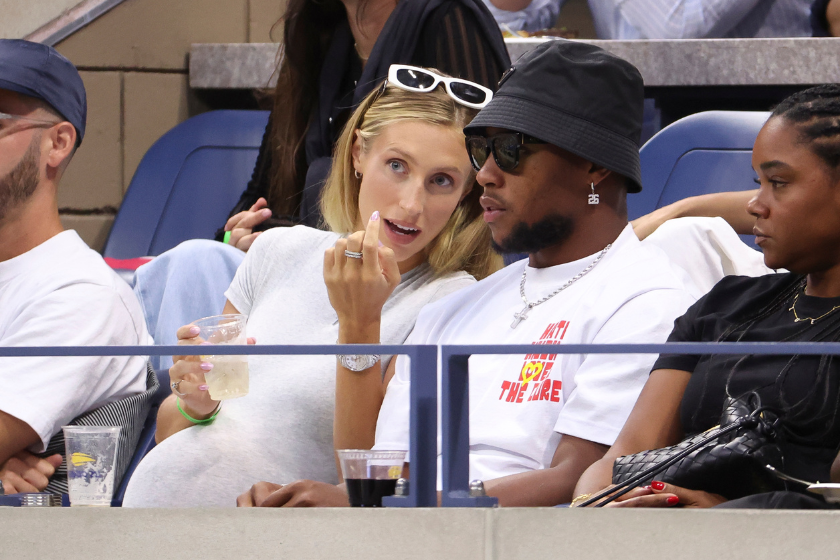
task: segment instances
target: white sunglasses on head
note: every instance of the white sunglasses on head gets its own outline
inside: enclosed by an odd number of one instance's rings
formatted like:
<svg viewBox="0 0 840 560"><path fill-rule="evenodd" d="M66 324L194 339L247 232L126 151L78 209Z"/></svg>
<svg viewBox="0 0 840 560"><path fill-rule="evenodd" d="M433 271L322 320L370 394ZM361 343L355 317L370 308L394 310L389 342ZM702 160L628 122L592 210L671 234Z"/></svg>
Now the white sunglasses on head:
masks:
<svg viewBox="0 0 840 560"><path fill-rule="evenodd" d="M493 96L493 92L488 88L470 81L458 78L446 77L440 75L427 69L408 65L392 64L389 69L388 82L401 89L408 91L425 93L433 90L443 81L447 94L461 104L474 109L481 109L489 103Z"/></svg>

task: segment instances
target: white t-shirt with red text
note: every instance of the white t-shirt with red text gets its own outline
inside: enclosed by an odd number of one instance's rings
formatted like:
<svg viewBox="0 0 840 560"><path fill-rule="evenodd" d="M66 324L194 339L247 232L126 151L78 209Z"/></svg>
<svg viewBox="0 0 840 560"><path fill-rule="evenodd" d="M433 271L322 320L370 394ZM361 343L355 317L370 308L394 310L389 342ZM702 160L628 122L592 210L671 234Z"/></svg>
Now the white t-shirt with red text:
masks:
<svg viewBox="0 0 840 560"><path fill-rule="evenodd" d="M597 258L597 254L569 263L541 269L529 268L527 260L516 262L484 280L425 307L405 344L497 345L501 344L658 343L666 341L675 321L693 302L662 250L642 245L628 225L599 263L588 274L546 302L533 308L516 328L511 328L515 314L525 307L518 291L523 271L527 266L526 296L530 302L537 301L576 276ZM470 357L470 479L488 480L527 471L549 467L563 433L610 446L624 424L650 372L656 355L566 354L543 354L536 347L533 355L477 355ZM374 449L408 450L409 440L409 361L400 356L379 415Z"/></svg>

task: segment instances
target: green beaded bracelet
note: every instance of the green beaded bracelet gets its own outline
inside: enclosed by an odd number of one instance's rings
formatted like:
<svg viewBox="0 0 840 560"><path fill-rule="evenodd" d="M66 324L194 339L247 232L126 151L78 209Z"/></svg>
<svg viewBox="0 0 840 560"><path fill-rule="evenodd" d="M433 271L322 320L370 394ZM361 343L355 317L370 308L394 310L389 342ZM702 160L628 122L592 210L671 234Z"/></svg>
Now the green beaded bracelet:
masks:
<svg viewBox="0 0 840 560"><path fill-rule="evenodd" d="M192 423L199 425L206 425L212 423L221 410L221 401L217 406L214 412L209 418L205 419L196 419L188 415L182 408L180 404L180 399L176 396L176 404L179 411L183 417Z"/></svg>
<svg viewBox="0 0 840 560"><path fill-rule="evenodd" d="M224 233L223 242L225 244L229 244L232 232L231 231L227 231Z"/></svg>

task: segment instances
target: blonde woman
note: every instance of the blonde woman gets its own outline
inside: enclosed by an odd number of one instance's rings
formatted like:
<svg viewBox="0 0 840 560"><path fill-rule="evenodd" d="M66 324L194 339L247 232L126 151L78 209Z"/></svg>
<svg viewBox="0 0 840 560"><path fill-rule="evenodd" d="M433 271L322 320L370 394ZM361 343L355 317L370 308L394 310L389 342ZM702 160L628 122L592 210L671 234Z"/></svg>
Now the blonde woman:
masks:
<svg viewBox="0 0 840 560"><path fill-rule="evenodd" d="M421 307L497 270L502 262L490 249L489 233L484 224L462 130L493 93L484 87L419 68L394 66L385 85L368 96L350 118L338 145L332 172L326 184L321 208L331 232L301 226L268 230L256 240L226 294L225 313L242 313L248 316L248 334L264 344L401 343L408 336ZM223 411L208 395L203 373L213 367L195 358L176 357L170 375L182 397L170 396L158 414L158 445L144 460L133 475L124 503L128 506L229 506L258 479L285 482L306 478L331 483L338 482L333 455L334 405L338 389L337 433L347 438L342 424L347 403L357 397L344 386L350 371L340 365L336 384L336 359L331 356L252 356L249 361L251 377L250 395L226 403ZM390 359L365 365L346 356L342 362L359 371L363 381L351 389L370 392L356 402L366 412L350 419L352 429L377 415L382 396L381 379ZM184 343L193 342L196 332L188 324L177 333ZM218 413L212 424L195 425L188 417L200 421Z"/></svg>

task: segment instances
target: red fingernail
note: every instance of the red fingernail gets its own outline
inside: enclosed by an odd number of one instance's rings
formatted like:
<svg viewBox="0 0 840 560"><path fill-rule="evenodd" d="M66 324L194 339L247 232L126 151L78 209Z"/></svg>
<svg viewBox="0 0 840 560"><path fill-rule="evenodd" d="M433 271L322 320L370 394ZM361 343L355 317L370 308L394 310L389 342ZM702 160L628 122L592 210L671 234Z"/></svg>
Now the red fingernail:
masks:
<svg viewBox="0 0 840 560"><path fill-rule="evenodd" d="M379 220L379 212L375 210L371 216L371 221L375 221Z"/></svg>
<svg viewBox="0 0 840 560"><path fill-rule="evenodd" d="M209 386L205 384L206 385L201 385L197 388L201 391L207 391L209 388Z"/></svg>
<svg viewBox="0 0 840 560"><path fill-rule="evenodd" d="M652 489L661 491L665 488L665 484L663 482L659 481L653 481L651 484Z"/></svg>
<svg viewBox="0 0 840 560"><path fill-rule="evenodd" d="M205 371L210 371L214 367L212 363L204 362L203 361L200 365L201 369Z"/></svg>
<svg viewBox="0 0 840 560"><path fill-rule="evenodd" d="M680 501L678 497L676 496L671 496L667 498L666 503L669 505L677 505Z"/></svg>

